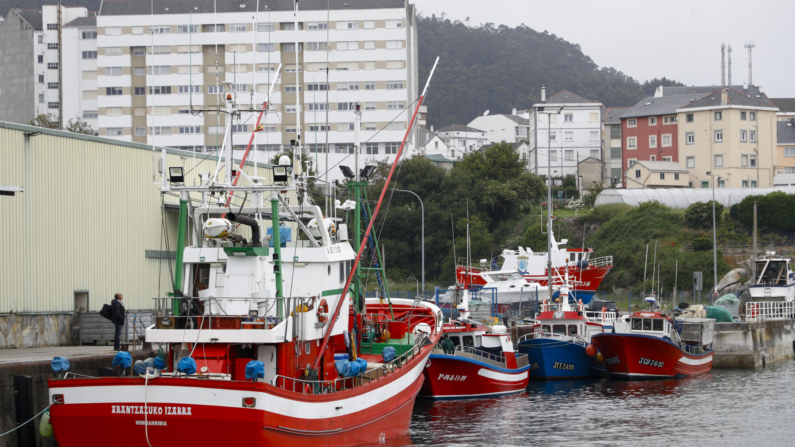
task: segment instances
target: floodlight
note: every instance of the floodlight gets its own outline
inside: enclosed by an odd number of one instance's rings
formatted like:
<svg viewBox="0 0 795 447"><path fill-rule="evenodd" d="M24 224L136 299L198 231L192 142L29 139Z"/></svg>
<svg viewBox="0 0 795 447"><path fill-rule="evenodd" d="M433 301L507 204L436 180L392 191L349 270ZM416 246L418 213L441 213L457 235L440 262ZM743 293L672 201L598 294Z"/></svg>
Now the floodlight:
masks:
<svg viewBox="0 0 795 447"><path fill-rule="evenodd" d="M355 177L354 173L353 172L349 167L344 165L340 165L340 168L343 174L346 178L351 179Z"/></svg>
<svg viewBox="0 0 795 447"><path fill-rule="evenodd" d="M184 183L184 175L182 167L169 167L170 183Z"/></svg>

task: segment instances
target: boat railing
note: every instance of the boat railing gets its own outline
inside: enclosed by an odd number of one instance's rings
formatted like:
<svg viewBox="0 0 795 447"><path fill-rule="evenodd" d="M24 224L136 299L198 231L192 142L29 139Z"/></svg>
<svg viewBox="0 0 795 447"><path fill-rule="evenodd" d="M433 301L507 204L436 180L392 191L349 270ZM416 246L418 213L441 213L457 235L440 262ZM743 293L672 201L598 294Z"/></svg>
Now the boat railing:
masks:
<svg viewBox="0 0 795 447"><path fill-rule="evenodd" d="M494 366L505 368L506 363L504 355L496 355L468 346L464 346L458 345L453 355L469 358L486 362Z"/></svg>
<svg viewBox="0 0 795 447"><path fill-rule="evenodd" d="M522 336L518 339L517 343L520 343L525 340L538 339L554 339L558 340L562 342L567 342L577 344L583 346L587 346L588 342L580 335L572 336L548 332L543 332L539 331L529 333Z"/></svg>
<svg viewBox="0 0 795 447"><path fill-rule="evenodd" d="M681 345L684 351L690 354L697 355L702 354L706 351L700 346L687 344L688 343L681 343Z"/></svg>
<svg viewBox="0 0 795 447"><path fill-rule="evenodd" d="M782 320L791 319L795 318L795 301L786 302L780 301L771 301L767 302L747 302L745 305L745 322L756 322Z"/></svg>
<svg viewBox="0 0 795 447"><path fill-rule="evenodd" d="M587 311L583 314L589 322L596 323L604 325L612 325L615 323L617 316L616 312Z"/></svg>
<svg viewBox="0 0 795 447"><path fill-rule="evenodd" d="M326 380L298 379L281 375L276 375L273 380L272 383L275 387L303 394L324 394L333 391L332 381Z"/></svg>
<svg viewBox="0 0 795 447"><path fill-rule="evenodd" d="M602 256L604 257L592 258L588 259L589 267L604 267L613 266L613 256Z"/></svg>
<svg viewBox="0 0 795 447"><path fill-rule="evenodd" d="M205 329L232 329L223 323L232 320L241 320L246 329L258 328L269 329L279 324L296 311L303 312L304 306L308 309L313 301L313 297L291 297L271 298L237 297L189 297L185 298L169 297L154 297L155 303L155 310L154 315L156 322L155 327L159 329L175 327L177 321L184 321L188 329L201 327ZM201 300L204 304L204 313L193 313L189 315L174 315L172 311L172 300L189 300L194 307L193 300ZM257 315L252 314L226 315L224 308L224 302L237 302L245 301L253 302L257 308Z"/></svg>

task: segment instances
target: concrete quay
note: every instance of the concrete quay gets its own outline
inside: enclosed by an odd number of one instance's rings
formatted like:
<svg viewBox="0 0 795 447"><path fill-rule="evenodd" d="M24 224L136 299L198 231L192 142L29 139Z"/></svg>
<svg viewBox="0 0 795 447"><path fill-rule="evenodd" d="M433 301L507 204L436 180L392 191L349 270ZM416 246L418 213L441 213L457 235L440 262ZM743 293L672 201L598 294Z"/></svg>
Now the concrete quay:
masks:
<svg viewBox="0 0 795 447"><path fill-rule="evenodd" d="M795 340L795 319L755 322L716 323L715 328L713 345L715 352L713 363L713 368L720 369L752 369L761 368L768 364L792 358L795 354L793 348L793 340Z"/></svg>

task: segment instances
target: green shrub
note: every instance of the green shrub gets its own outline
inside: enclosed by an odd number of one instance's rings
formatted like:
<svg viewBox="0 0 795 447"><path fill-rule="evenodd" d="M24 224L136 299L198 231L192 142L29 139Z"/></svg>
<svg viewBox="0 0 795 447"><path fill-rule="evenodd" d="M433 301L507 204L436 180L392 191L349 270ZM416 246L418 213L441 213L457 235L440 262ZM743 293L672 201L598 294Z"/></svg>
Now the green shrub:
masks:
<svg viewBox="0 0 795 447"><path fill-rule="evenodd" d="M703 237L701 238L695 238L692 243L693 249L695 251L711 251L713 247L712 239Z"/></svg>
<svg viewBox="0 0 795 447"><path fill-rule="evenodd" d="M737 220L744 225L748 226L752 226L753 222L753 205L756 200L757 204L757 221L760 228L766 228L778 229L788 231L795 231L795 195L787 194L783 192L773 192L764 196L759 195L749 196L743 199L737 206Z"/></svg>
<svg viewBox="0 0 795 447"><path fill-rule="evenodd" d="M685 222L688 227L696 229L711 227L712 225L713 211L712 201L707 202L698 202L691 205L685 210ZM714 211L716 223L720 224L724 206L716 202Z"/></svg>
<svg viewBox="0 0 795 447"><path fill-rule="evenodd" d="M739 221L739 208L738 204L735 204L730 207L730 212L729 212L731 219L735 221Z"/></svg>

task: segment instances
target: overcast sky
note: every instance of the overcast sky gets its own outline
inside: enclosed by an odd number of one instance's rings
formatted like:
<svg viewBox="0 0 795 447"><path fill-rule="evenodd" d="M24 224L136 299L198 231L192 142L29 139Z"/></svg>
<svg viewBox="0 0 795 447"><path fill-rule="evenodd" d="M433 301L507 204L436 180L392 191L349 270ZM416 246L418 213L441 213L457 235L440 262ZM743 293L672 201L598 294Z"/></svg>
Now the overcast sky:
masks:
<svg viewBox="0 0 795 447"><path fill-rule="evenodd" d="M590 0L541 1L529 0L410 0L416 4L418 12L426 16L446 14L449 19L464 22L468 16L473 27L490 22L514 27L522 23L538 31L546 30L570 42L579 44L583 52L601 67L613 67L641 82L655 78L667 77L689 85L720 85L720 44L732 44L732 84L741 84L748 80L748 53L743 43L751 41L757 46L753 51L753 83L762 85L769 97L795 97L795 43L792 38L792 30L795 23L795 0L671 0L664 2L629 0L594 1Z"/></svg>

